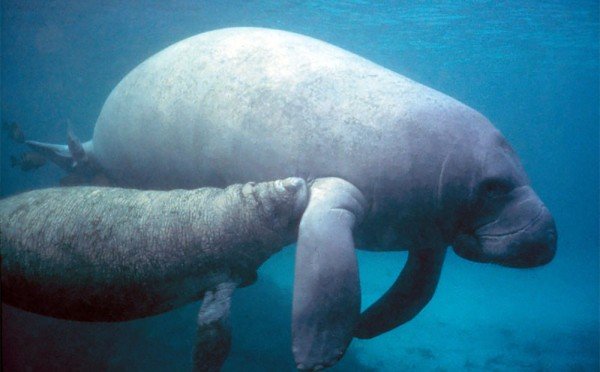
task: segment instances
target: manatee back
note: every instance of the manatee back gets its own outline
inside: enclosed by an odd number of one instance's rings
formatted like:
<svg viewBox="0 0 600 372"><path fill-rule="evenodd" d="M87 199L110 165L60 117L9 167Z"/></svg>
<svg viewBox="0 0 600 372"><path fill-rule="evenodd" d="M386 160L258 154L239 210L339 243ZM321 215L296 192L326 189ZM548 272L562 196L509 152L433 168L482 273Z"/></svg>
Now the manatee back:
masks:
<svg viewBox="0 0 600 372"><path fill-rule="evenodd" d="M388 177L393 166L411 160L403 158L419 141L412 138L411 128L422 124L422 113L436 106L438 111L449 111L465 107L453 99L333 45L308 37L283 31L253 28L231 28L204 33L181 41L146 60L126 76L110 94L97 121L94 136L94 153L100 163L118 184L147 188L171 189L180 187L221 186L238 182L257 181L294 176L309 178L336 176L346 179L364 191L372 188L369 180ZM445 121L453 115L439 115Z"/></svg>

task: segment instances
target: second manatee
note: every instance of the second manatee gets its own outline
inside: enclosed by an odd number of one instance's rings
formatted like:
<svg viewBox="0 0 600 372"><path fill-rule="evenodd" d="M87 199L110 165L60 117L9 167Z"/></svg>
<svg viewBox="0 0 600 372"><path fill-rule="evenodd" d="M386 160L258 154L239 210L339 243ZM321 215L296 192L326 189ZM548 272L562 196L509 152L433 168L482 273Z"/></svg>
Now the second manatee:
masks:
<svg viewBox="0 0 600 372"><path fill-rule="evenodd" d="M53 188L27 192L0 201L0 247L2 267L2 301L18 308L44 315L72 320L95 321L122 321L161 313L203 298L207 291L212 297L226 282L230 289L249 284L255 280L257 268L274 253L295 240L299 221L308 199L306 183L300 177L269 182L238 184L223 189L207 188L192 190L155 191L94 187Z"/></svg>

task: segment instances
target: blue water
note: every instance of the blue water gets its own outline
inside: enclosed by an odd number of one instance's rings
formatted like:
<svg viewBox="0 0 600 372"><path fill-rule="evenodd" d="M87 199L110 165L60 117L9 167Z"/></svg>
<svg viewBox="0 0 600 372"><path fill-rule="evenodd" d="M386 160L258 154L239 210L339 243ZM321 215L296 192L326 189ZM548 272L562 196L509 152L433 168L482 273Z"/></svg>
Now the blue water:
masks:
<svg viewBox="0 0 600 372"><path fill-rule="evenodd" d="M372 340L355 340L334 371L465 370L496 370L593 371L599 369L599 47L598 1L270 1L136 1L126 5L124 1L1 1L1 120L19 122L28 137L51 142L63 142L68 124L83 139L88 139L105 98L120 79L144 59L176 41L204 31L231 26L257 26L279 28L316 37L342 47L461 100L484 114L502 131L519 154L535 188L555 216L559 233L558 253L552 264L532 270L517 270L466 262L450 252L435 297L422 313L402 327ZM197 303L167 314L138 321L110 324L91 324L61 321L2 307L2 358L5 370L190 370ZM258 284L238 291L234 299L234 345L225 371L292 371L294 366L290 348L290 325L293 248L288 248L263 265ZM364 307L371 303L393 282L405 260L405 253L359 253ZM28 173L10 167L9 156L24 150L2 135L1 192L3 197L28 189L56 185L62 173L53 165Z"/></svg>

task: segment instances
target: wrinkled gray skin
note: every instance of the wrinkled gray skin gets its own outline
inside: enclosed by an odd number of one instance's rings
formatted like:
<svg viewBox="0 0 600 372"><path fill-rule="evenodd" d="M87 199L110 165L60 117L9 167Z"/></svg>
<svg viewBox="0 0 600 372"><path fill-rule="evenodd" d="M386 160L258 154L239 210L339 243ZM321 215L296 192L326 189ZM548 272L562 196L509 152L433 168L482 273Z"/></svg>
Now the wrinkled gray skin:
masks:
<svg viewBox="0 0 600 372"><path fill-rule="evenodd" d="M255 280L258 267L273 254L295 239L299 219L309 199L305 181L296 177L283 180L254 184L236 184L225 189L209 188L167 191L144 191L129 189L86 187L57 188L32 191L0 201L0 248L2 267L2 301L28 311L64 319L90 321L122 321L161 313L203 298L198 320L198 337L195 355L196 369L206 371L218 370L228 353L231 339L228 321L231 294L237 286L250 284Z"/></svg>
<svg viewBox="0 0 600 372"><path fill-rule="evenodd" d="M413 318L431 298L436 287L447 246L452 245L457 253L467 259L513 267L534 267L551 261L556 248L556 229L551 215L532 189L519 160L502 135L482 115L454 99L339 48L311 38L282 31L253 28L231 28L201 34L182 41L149 58L126 76L110 94L96 123L93 140L82 145L91 163L119 185L163 189L205 186L224 186L232 183L294 176L317 180L311 185L309 205L300 223L296 264L293 312L293 351L299 369L317 369L334 364L343 354L353 336L369 339ZM360 316L360 291L354 247L376 250L408 250L410 256L395 285L379 300ZM70 159L65 147L31 143L52 156Z"/></svg>

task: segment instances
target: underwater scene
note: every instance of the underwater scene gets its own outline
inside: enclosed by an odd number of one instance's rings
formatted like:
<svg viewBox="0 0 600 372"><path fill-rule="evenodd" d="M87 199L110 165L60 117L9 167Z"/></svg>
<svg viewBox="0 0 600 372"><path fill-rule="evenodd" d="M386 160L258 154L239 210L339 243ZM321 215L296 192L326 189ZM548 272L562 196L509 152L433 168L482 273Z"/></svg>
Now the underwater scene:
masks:
<svg viewBox="0 0 600 372"><path fill-rule="evenodd" d="M284 371L329 369L333 371L600 371L600 197L599 1L324 1L240 1L1 0L1 76L0 238L2 242L2 371ZM82 272L115 280L92 294ZM8 204L17 194L38 189L16 207ZM189 252L197 232L205 249ZM202 92L202 101L185 93ZM186 270L202 272L188 279Z"/></svg>

